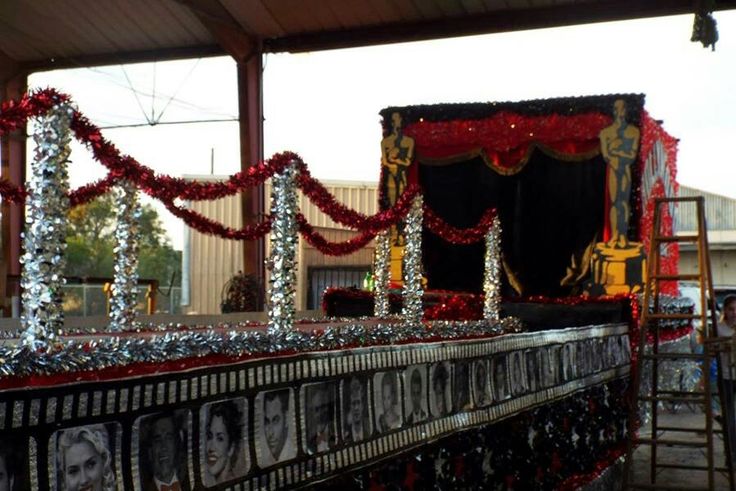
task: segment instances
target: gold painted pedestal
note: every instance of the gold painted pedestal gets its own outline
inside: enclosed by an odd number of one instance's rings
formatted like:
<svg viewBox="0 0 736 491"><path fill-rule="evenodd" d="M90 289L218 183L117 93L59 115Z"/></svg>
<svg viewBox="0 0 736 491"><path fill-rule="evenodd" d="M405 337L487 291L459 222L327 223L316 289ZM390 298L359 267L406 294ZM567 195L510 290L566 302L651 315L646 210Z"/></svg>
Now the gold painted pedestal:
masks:
<svg viewBox="0 0 736 491"><path fill-rule="evenodd" d="M624 293L635 293L642 290L646 274L646 256L642 243L631 243L625 248L610 247L605 243L596 243L591 260L594 289L603 291L609 295Z"/></svg>

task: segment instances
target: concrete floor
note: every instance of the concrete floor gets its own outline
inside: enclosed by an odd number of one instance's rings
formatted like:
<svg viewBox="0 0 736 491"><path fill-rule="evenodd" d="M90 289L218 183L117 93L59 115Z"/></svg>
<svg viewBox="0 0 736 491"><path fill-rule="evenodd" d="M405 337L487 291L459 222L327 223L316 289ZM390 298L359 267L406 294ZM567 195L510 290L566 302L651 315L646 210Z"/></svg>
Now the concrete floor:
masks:
<svg viewBox="0 0 736 491"><path fill-rule="evenodd" d="M656 483L669 487L657 489L670 489L674 490L689 489L697 489L708 490L708 476L706 471L694 470L666 469L658 469ZM657 448L657 463L662 464L667 463L683 465L707 465L706 448L700 448L668 446L660 444ZM705 428L705 415L698 409L692 409L685 406L674 413L664 410L659 410L658 427L668 427ZM651 452L651 445L641 445L634 454L633 478L632 483L649 483ZM725 469L726 465L723 443L720 433L715 433L714 438L714 461L716 467L724 468L723 472L716 471L713 490L729 490L729 483ZM659 439L682 440L697 442L705 440L705 432L677 432L669 431L660 434ZM640 430L640 438L651 438L651 426L647 425ZM714 420L714 428L720 431L720 426Z"/></svg>

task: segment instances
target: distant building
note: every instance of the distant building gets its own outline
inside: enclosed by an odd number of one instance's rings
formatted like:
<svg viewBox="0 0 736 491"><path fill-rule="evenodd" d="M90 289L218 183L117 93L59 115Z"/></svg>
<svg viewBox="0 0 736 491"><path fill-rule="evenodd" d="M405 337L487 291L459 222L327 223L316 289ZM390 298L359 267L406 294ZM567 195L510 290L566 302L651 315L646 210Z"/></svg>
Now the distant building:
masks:
<svg viewBox="0 0 736 491"><path fill-rule="evenodd" d="M684 186L680 186L679 196L704 196L711 264L714 285L736 285L736 200L723 196ZM676 219L675 230L682 235L695 233L698 228L696 212L694 204L686 203L680 203L675 215ZM698 272L698 260L695 244L683 243L680 247L679 270L681 274L690 274Z"/></svg>
<svg viewBox="0 0 736 491"><path fill-rule="evenodd" d="M182 311L194 314L220 314L220 304L224 285L235 274L243 268L243 250L242 243L205 235L191 229L185 230L183 287L183 296L187 304ZM372 241L363 249L347 256L336 257L324 255L299 237L296 310L320 310L322 293L326 287L361 287L366 273L372 271L374 248ZM377 183L323 181L323 185L338 200L352 209L368 215L374 214L378 211ZM191 209L234 229L243 227L240 195L236 195L215 201L196 201L187 204ZM300 210L314 228L330 241L345 241L358 234L335 223L300 193ZM199 181L226 179L226 176L188 176ZM270 180L266 186L266 211L270 209ZM269 245L267 240L266 245L268 257Z"/></svg>

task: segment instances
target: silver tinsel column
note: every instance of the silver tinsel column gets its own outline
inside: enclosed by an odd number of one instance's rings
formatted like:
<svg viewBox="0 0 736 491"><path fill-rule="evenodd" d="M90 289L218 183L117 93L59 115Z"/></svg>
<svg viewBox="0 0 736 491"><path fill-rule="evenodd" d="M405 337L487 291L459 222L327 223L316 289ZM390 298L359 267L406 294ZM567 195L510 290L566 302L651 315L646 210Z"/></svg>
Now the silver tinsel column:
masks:
<svg viewBox="0 0 736 491"><path fill-rule="evenodd" d="M375 241L374 280L374 316L381 318L385 317L389 315L389 301L388 290L390 271L390 230L385 230L377 235Z"/></svg>
<svg viewBox="0 0 736 491"><path fill-rule="evenodd" d="M423 315L422 304L422 298L423 292L421 283L422 273L422 243L421 238L423 214L423 198L420 194L414 198L412 206L406 218L404 231L406 240L406 245L404 250L403 267L404 284L402 293L403 299L402 315L407 323L414 324L420 323Z"/></svg>
<svg viewBox="0 0 736 491"><path fill-rule="evenodd" d="M268 331L273 334L292 330L295 316L296 253L298 244L298 231L296 217L298 210L298 200L296 183L297 169L293 161L285 169L282 173L273 177L272 182L271 205L272 225L270 237L271 245L271 253L266 265L270 272L268 299Z"/></svg>
<svg viewBox="0 0 736 491"><path fill-rule="evenodd" d="M36 145L30 180L27 184L28 194L26 200L26 225L23 237L23 253L20 259L22 266L21 280L22 296L21 323L22 327L21 344L35 350L47 348L49 343L54 341L59 330L63 327L64 317L62 308L65 258L67 213L69 206L68 194L69 186L66 165L70 150L69 144L71 136L69 127L74 108L64 102L56 105L46 114L37 118L32 137Z"/></svg>
<svg viewBox="0 0 736 491"><path fill-rule="evenodd" d="M139 222L141 215L141 208L137 195L137 190L132 182L125 180L114 189L117 222L115 232L116 245L114 251L115 256L114 271L114 280L111 288L110 311L109 316L110 320L109 327L110 331L121 331L127 328L132 328L135 322L137 297L139 242Z"/></svg>
<svg viewBox="0 0 736 491"><path fill-rule="evenodd" d="M492 225L485 235L484 278L483 284L484 296L484 319L491 321L498 321L500 316L500 303L501 297L500 293L501 269L501 227L499 218L496 216L493 220Z"/></svg>

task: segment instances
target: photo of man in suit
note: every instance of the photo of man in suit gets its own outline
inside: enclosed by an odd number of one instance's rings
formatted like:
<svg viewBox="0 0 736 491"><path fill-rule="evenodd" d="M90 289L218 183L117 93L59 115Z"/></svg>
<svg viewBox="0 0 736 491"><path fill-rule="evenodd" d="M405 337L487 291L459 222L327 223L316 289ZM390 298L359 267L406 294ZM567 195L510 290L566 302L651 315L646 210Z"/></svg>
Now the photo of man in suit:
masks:
<svg viewBox="0 0 736 491"><path fill-rule="evenodd" d="M511 382L512 394L515 396L522 394L526 391L526 384L523 360L523 351L515 351L510 354L511 376Z"/></svg>
<svg viewBox="0 0 736 491"><path fill-rule="evenodd" d="M464 411L470 409L470 371L469 364L466 362L456 362L454 366L453 401L453 407L455 411Z"/></svg>
<svg viewBox="0 0 736 491"><path fill-rule="evenodd" d="M389 371L385 372L379 372L375 374L374 384L379 388L375 401L375 406L377 421L377 428L381 433L400 428L402 425L402 418L399 379L399 375L397 371Z"/></svg>
<svg viewBox="0 0 736 491"><path fill-rule="evenodd" d="M372 431L368 405L367 388L367 381L356 376L342 381L343 407L343 438L346 443L352 443L359 442L371 436Z"/></svg>
<svg viewBox="0 0 736 491"><path fill-rule="evenodd" d="M405 401L406 420L407 424L415 424L427 420L427 396L425 378L426 370L426 366L422 365L416 365L407 368L404 375L405 386L409 387Z"/></svg>
<svg viewBox="0 0 736 491"><path fill-rule="evenodd" d="M141 472L141 486L144 491L189 491L191 488L189 480L187 464L187 456L188 440L186 432L186 422L190 415L188 410L162 412L140 418L139 435L140 442L139 451L139 461Z"/></svg>
<svg viewBox="0 0 736 491"><path fill-rule="evenodd" d="M258 433L259 453L258 460L260 467L267 467L288 460L293 459L296 455L293 433L294 433L293 415L291 409L293 405L292 389L282 389L258 393L256 400L256 417L260 419L261 429Z"/></svg>
<svg viewBox="0 0 736 491"><path fill-rule="evenodd" d="M526 369L526 377L527 387L530 392L536 392L540 387L539 354L540 354L538 350L528 350L523 354L525 355Z"/></svg>
<svg viewBox="0 0 736 491"><path fill-rule="evenodd" d="M321 453L333 448L336 442L335 417L335 388L333 383L317 383L304 386L305 394L306 443L306 451L311 454Z"/></svg>
<svg viewBox="0 0 736 491"><path fill-rule="evenodd" d="M23 468L25 465L25 446L17 439L0 434L0 491L24 491L31 488L24 480L25 472Z"/></svg>
<svg viewBox="0 0 736 491"><path fill-rule="evenodd" d="M490 387L486 360L476 360L473 366L474 373L473 380L474 381L473 390L474 399L476 407L483 407L490 404L491 400L489 388Z"/></svg>
<svg viewBox="0 0 736 491"><path fill-rule="evenodd" d="M432 393L430 410L434 418L444 417L450 413L450 375L449 364L445 362L441 362L433 365L431 378L432 382Z"/></svg>
<svg viewBox="0 0 736 491"><path fill-rule="evenodd" d="M509 384L508 381L506 361L506 355L497 355L492 359L493 375L493 382L495 394L495 401L502 401L510 396Z"/></svg>

